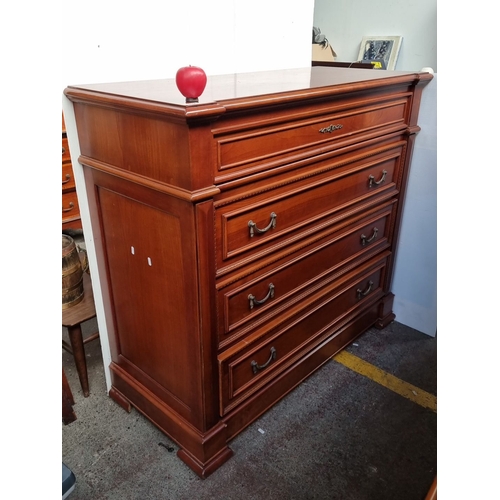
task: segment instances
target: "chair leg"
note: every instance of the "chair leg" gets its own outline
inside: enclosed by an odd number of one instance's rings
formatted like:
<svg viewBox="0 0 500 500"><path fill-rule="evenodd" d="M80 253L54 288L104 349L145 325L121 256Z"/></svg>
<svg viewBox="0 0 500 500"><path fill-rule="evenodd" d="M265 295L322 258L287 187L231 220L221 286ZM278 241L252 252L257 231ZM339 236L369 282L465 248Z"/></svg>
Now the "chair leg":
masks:
<svg viewBox="0 0 500 500"><path fill-rule="evenodd" d="M85 397L89 397L89 389L87 367L82 332L80 324L78 324L72 327L68 327L68 332L75 362L83 393Z"/></svg>
<svg viewBox="0 0 500 500"><path fill-rule="evenodd" d="M76 420L77 418L75 413L73 409L73 405L75 404L74 398L65 373L64 368L62 370L62 419L64 424L66 425Z"/></svg>

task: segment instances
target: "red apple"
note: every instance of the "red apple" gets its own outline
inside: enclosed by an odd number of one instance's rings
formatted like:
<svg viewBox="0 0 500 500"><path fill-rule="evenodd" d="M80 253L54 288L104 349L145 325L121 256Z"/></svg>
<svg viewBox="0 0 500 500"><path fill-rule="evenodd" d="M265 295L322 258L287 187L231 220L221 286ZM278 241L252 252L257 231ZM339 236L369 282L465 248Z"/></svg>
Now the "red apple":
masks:
<svg viewBox="0 0 500 500"><path fill-rule="evenodd" d="M186 97L186 102L198 102L198 98L204 91L207 81L207 76L203 69L195 66L187 66L179 69L176 74L176 85L183 96Z"/></svg>

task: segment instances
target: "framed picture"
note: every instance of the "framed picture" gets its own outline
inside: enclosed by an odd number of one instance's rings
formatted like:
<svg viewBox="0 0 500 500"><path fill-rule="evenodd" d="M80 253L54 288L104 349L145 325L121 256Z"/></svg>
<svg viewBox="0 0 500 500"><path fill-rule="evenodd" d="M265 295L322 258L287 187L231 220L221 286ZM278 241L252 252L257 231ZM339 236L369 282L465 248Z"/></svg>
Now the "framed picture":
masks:
<svg viewBox="0 0 500 500"><path fill-rule="evenodd" d="M385 69L394 70L402 41L403 36L367 36L362 38L358 59L359 62L377 61L385 63ZM379 65L383 68L384 64Z"/></svg>

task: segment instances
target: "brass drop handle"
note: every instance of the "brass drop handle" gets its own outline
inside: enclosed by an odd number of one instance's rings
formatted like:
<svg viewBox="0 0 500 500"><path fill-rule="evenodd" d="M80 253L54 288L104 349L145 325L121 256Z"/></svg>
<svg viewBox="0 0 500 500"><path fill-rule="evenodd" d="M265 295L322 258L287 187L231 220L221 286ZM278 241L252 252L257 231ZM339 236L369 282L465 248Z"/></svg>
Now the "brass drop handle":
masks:
<svg viewBox="0 0 500 500"><path fill-rule="evenodd" d="M254 305L259 305L264 303L270 298L274 298L274 290L275 288L272 282L269 285L269 289L267 294L263 299L259 300L257 300L255 296L253 294L249 294L248 296L249 304L250 309L254 309Z"/></svg>
<svg viewBox="0 0 500 500"><path fill-rule="evenodd" d="M255 232L259 233L264 233L271 229L276 227L276 221L277 215L273 212L270 214L271 220L267 227L263 229L260 229L256 227L256 223L254 223L251 219L248 223L248 225L250 233L250 237L254 236Z"/></svg>
<svg viewBox="0 0 500 500"><path fill-rule="evenodd" d="M69 208L66 209L62 208L62 212L68 212L72 210L73 210L74 206L73 202L70 202L69 204Z"/></svg>
<svg viewBox="0 0 500 500"><path fill-rule="evenodd" d="M367 296L371 291L374 284L371 280L368 282L368 286L366 290L357 289L357 298L360 299L363 297Z"/></svg>
<svg viewBox="0 0 500 500"><path fill-rule="evenodd" d="M362 246L366 246L365 245L370 243L376 239L378 234L378 228L374 227L372 236L368 238L366 235L362 234L361 237L361 242Z"/></svg>
<svg viewBox="0 0 500 500"><path fill-rule="evenodd" d="M270 356L266 363L262 365L258 365L258 364L254 359L251 363L253 373L256 374L261 370L266 368L271 362L271 361L276 359L277 353L276 349L273 347L271 347L270 352Z"/></svg>
<svg viewBox="0 0 500 500"><path fill-rule="evenodd" d="M63 185L69 182L71 178L70 174L66 174L65 179L67 180L63 180L62 183Z"/></svg>
<svg viewBox="0 0 500 500"><path fill-rule="evenodd" d="M385 170L383 170L382 175L382 176L379 181L375 181L375 177L372 175L369 176L369 186L370 188L376 185L378 186L379 185L385 181L386 176L388 172Z"/></svg>
<svg viewBox="0 0 500 500"><path fill-rule="evenodd" d="M66 151L66 150L63 146L62 148L62 155L64 155Z"/></svg>

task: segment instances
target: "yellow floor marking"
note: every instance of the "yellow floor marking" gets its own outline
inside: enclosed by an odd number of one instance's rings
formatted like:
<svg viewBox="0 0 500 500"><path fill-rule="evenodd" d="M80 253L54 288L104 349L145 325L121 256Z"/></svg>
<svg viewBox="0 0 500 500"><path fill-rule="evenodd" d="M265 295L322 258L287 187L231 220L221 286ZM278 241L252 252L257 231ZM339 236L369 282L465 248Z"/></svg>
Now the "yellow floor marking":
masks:
<svg viewBox="0 0 500 500"><path fill-rule="evenodd" d="M332 359L342 364L348 368L366 377L402 396L424 407L432 410L437 413L437 397L390 374L344 350L333 357Z"/></svg>

